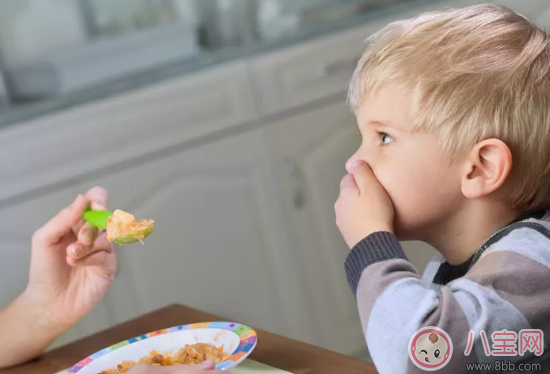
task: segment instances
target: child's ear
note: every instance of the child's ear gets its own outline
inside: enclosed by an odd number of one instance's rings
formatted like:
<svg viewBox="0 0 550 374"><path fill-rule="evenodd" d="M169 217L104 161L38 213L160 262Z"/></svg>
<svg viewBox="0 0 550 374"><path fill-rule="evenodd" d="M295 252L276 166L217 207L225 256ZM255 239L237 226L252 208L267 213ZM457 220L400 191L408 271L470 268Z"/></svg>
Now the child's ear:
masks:
<svg viewBox="0 0 550 374"><path fill-rule="evenodd" d="M501 140L492 138L477 143L468 156L466 160L465 170L462 177L462 192L466 198L476 198L488 195L496 191L503 185L511 170L512 164L512 155L508 146Z"/></svg>

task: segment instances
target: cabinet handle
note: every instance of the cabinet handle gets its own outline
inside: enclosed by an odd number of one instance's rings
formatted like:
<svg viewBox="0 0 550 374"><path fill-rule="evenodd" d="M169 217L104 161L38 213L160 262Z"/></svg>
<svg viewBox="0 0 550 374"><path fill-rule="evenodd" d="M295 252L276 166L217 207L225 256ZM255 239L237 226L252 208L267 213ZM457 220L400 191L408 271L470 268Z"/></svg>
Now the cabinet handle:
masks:
<svg viewBox="0 0 550 374"><path fill-rule="evenodd" d="M293 204L296 209L301 209L305 204L305 198L304 177L302 172L296 162L292 160L288 160L283 161L283 167L285 171L290 177L292 184L292 194Z"/></svg>
<svg viewBox="0 0 550 374"><path fill-rule="evenodd" d="M317 75L321 77L327 77L331 76L340 72L352 72L355 68L357 61L349 59L344 59L346 60L341 60L330 63L322 64L317 70Z"/></svg>

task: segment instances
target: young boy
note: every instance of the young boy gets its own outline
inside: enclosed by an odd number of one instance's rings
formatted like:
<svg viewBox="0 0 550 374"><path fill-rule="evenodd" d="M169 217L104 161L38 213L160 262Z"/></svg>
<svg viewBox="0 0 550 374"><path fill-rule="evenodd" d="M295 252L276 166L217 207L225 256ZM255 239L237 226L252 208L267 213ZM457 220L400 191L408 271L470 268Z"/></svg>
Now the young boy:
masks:
<svg viewBox="0 0 550 374"><path fill-rule="evenodd" d="M546 348L550 341L550 75L550 37L541 29L507 8L494 5L480 5L465 8L424 14L414 19L392 23L373 36L352 77L349 96L363 140L361 146L345 165L348 173L342 180L340 195L335 205L337 224L351 250L344 264L348 282L357 299L363 329L372 358L381 374L425 372L421 369L442 367L441 372L458 373L467 372L466 363L489 363L485 371L498 370L503 361L514 363L516 371L540 363L542 372L550 370ZM430 326L443 330L451 338L453 350L449 361L438 351L409 352L409 346L418 330ZM398 240L422 240L438 250L421 278L403 252ZM541 344L534 344L542 331Z"/></svg>

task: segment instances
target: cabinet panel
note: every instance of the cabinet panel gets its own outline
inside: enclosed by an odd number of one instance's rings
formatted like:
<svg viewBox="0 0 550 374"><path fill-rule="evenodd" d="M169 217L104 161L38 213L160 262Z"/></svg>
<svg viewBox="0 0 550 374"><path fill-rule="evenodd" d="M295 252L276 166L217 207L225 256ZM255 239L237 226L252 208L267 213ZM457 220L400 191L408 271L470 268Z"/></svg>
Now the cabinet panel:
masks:
<svg viewBox="0 0 550 374"><path fill-rule="evenodd" d="M348 83L360 53L361 42L369 35L369 31L373 31L378 27L372 24L372 30L363 28L324 38L258 57L251 62L251 69L254 86L259 94L261 111L265 114L271 114L335 94L342 93L342 99L347 89Z"/></svg>
<svg viewBox="0 0 550 374"><path fill-rule="evenodd" d="M345 174L345 162L360 144L360 134L356 128L354 118L343 103L338 103L319 110L294 117L269 126L265 131L274 157L273 162L280 181L281 198L288 215L288 230L293 233L295 255L302 271L301 283L307 307L316 327L314 337L316 344L342 353L361 356L365 355L366 345L362 333L355 300L345 280L343 265L346 256L349 251L335 223L334 205L339 193L339 182Z"/></svg>
<svg viewBox="0 0 550 374"><path fill-rule="evenodd" d="M181 77L116 96L85 104L69 110L34 119L0 131L0 156L11 161L0 169L2 184L0 190L0 201L21 194L115 164L131 160L147 154L250 121L256 117L245 64L237 62L189 76Z"/></svg>
<svg viewBox="0 0 550 374"><path fill-rule="evenodd" d="M281 334L306 340L309 333L305 326L294 323L295 313L306 315L298 310L302 301L296 285L294 265L287 256L287 245L279 214L279 204L272 192L273 186L268 168L267 154L259 131L250 132L184 151L173 156L153 161L89 182L82 182L83 188L97 184L107 188L110 194L110 207L132 212L138 218L155 219L155 229L143 246L139 243L117 248L120 271L108 296L114 306L113 314L121 321L173 303L181 303Z"/></svg>

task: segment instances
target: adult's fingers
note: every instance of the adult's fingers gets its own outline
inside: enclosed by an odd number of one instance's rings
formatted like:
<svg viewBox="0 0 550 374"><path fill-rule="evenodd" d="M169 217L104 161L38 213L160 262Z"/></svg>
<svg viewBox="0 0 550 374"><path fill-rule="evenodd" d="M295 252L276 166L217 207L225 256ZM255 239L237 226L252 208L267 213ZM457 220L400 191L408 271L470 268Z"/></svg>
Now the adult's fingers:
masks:
<svg viewBox="0 0 550 374"><path fill-rule="evenodd" d="M86 200L90 202L90 208L93 210L107 210L107 204L108 194L107 190L99 186L95 186L87 191L85 196Z"/></svg>
<svg viewBox="0 0 550 374"><path fill-rule="evenodd" d="M66 207L55 216L37 231L33 237L33 241L38 241L48 245L57 243L63 236L71 231L73 226L78 223L85 208L86 204L86 200L83 196L79 194L70 206Z"/></svg>
<svg viewBox="0 0 550 374"><path fill-rule="evenodd" d="M93 266L101 266L107 263L111 254L105 251L97 251L92 254L83 258L77 259L73 257L67 257L67 262L70 266L74 267Z"/></svg>
<svg viewBox="0 0 550 374"><path fill-rule="evenodd" d="M92 210L106 210L107 199L108 197L108 192L104 188L96 186L88 190L85 196ZM84 223L78 228L77 235L77 239L80 244L86 246L91 246L97 237L99 232L98 228L93 226L88 223Z"/></svg>
<svg viewBox="0 0 550 374"><path fill-rule="evenodd" d="M81 260L95 253L100 252L104 252L108 253L113 252L113 248L112 244L108 241L106 237L106 233L103 231L94 241L91 245L84 245L79 242L71 243L67 248L67 257L72 259L75 264L80 260Z"/></svg>

